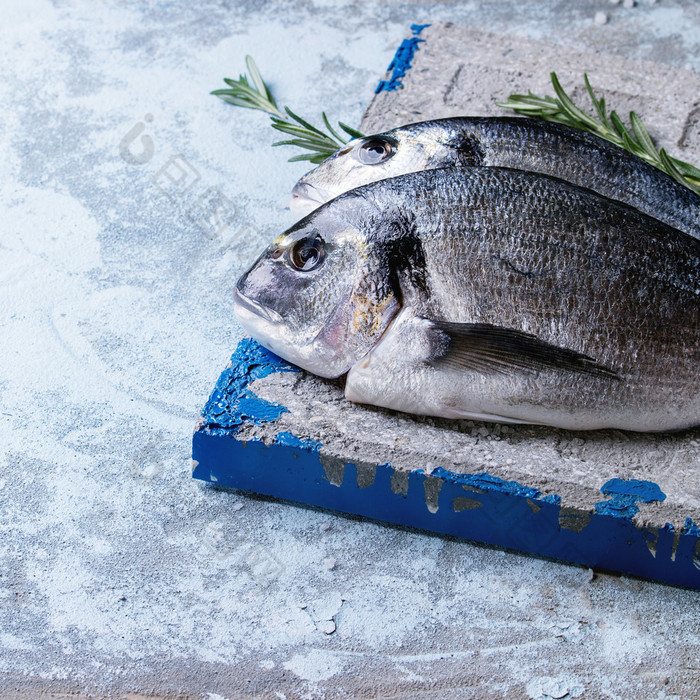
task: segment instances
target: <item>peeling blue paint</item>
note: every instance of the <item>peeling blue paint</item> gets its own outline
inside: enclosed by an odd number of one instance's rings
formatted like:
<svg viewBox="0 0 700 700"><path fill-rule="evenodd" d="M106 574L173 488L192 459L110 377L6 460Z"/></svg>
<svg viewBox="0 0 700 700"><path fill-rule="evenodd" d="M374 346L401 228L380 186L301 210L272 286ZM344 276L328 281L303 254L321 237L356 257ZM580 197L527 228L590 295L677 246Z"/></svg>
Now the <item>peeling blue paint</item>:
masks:
<svg viewBox="0 0 700 700"><path fill-rule="evenodd" d="M682 534L688 535L700 538L700 527L694 523L691 518L687 518L685 522L684 526L682 530Z"/></svg>
<svg viewBox="0 0 700 700"><path fill-rule="evenodd" d="M633 479L625 480L616 478L608 481L601 489L602 494L611 496L611 500L595 503L595 514L608 515L621 518L632 519L639 511L638 503L648 503L665 500L666 496L661 490L658 485L652 482Z"/></svg>
<svg viewBox="0 0 700 700"><path fill-rule="evenodd" d="M432 471L431 475L438 477L448 482L461 484L478 491L498 491L521 496L525 498L537 499L541 496L541 492L536 489L522 485L515 481L507 481L491 475L485 472L474 474L459 474L440 467ZM421 474L423 470L418 470Z"/></svg>
<svg viewBox="0 0 700 700"><path fill-rule="evenodd" d="M562 500L560 496L555 494L550 494L540 499L542 502L557 505L561 505Z"/></svg>
<svg viewBox="0 0 700 700"><path fill-rule="evenodd" d="M318 452L322 446L320 442L310 439L301 438L287 431L279 432L275 437L275 443L286 446L305 450Z"/></svg>
<svg viewBox="0 0 700 700"><path fill-rule="evenodd" d="M300 371L253 340L246 338L239 343L231 358L230 366L221 374L202 412L202 419L210 432L225 431L229 434L235 433L243 422L248 422L256 424L276 421L287 409L280 405L259 398L247 387L251 382L275 372Z"/></svg>
<svg viewBox="0 0 700 700"><path fill-rule="evenodd" d="M425 41L417 37L422 31L431 24L420 25L414 24L411 28L413 36L409 39L404 39L396 52L387 70L392 72L389 80L381 80L375 90L375 94L384 91L395 91L402 85L401 80L410 68L419 43Z"/></svg>
<svg viewBox="0 0 700 700"><path fill-rule="evenodd" d="M410 28L414 36L420 35L419 34L423 31L422 30L432 25L428 24L430 23L421 25L417 24L411 24Z"/></svg>
<svg viewBox="0 0 700 700"><path fill-rule="evenodd" d="M561 496L551 494L543 497L539 490L525 486L515 481L507 481L484 472L475 474L459 474L440 467L432 471L431 475L436 476L448 482L461 484L477 491L497 491L537 500L541 502L556 505L561 504Z"/></svg>

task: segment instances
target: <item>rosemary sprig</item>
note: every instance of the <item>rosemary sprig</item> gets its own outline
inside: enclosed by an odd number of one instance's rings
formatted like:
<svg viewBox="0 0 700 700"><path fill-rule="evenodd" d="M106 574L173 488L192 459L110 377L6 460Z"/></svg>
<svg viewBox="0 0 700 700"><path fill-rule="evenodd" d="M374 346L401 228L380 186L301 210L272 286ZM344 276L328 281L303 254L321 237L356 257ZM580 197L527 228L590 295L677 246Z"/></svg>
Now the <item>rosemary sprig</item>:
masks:
<svg viewBox="0 0 700 700"><path fill-rule="evenodd" d="M585 85L596 112L596 119L578 107L563 89L555 72L551 72L550 77L556 94L556 98L550 96L540 97L529 91L527 95L519 94L511 94L506 102L496 102L498 106L513 110L518 113L530 117L538 117L547 121L557 122L587 131L618 145L643 159L647 162L665 172L681 184L700 194L700 169L690 164L668 155L665 149L657 148L639 116L632 110L629 115L631 130L626 127L614 109L608 114L604 97L597 98L591 86L588 76L584 74Z"/></svg>
<svg viewBox="0 0 700 700"><path fill-rule="evenodd" d="M280 111L268 87L264 81L252 57L248 55L245 60L251 80L244 74L240 75L238 80L223 78L229 88L214 90L210 94L215 95L227 102L236 106L264 111L270 115L271 127L294 138L275 142L272 146L291 145L311 152L302 153L289 158L289 162L309 160L313 164L319 164L350 140L333 129L324 111L322 117L327 133L315 127L285 106L284 112ZM338 122L339 129L351 138L361 138L363 134L342 122Z"/></svg>

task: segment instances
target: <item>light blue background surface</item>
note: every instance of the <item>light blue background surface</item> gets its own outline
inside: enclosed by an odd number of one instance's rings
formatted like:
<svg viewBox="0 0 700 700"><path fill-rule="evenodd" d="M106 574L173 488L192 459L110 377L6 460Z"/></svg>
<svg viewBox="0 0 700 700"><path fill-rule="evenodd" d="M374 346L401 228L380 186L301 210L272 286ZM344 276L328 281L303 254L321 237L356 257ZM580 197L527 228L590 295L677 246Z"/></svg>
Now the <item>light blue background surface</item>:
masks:
<svg viewBox="0 0 700 700"><path fill-rule="evenodd" d="M3 166L0 184L0 429L3 453L0 480L0 690L3 696L32 698L42 689L120 697L126 691L201 698L252 696L279 697L423 693L422 697L564 697L679 696L698 686L698 594L623 578L591 577L585 570L214 490L190 480L190 436L199 411L240 336L229 309L234 281L266 242L293 221L284 203L305 165L285 163L290 151L269 148L275 137L264 115L234 109L206 94L244 69L244 54L252 53L280 102L313 119L323 110L355 125L410 23L450 18L495 32L509 32L700 69L698 3L644 2L629 10L606 2L483 3L359 2L104 3L7 0L0 29L0 156ZM228 199L229 226L217 235L208 227L202 206L220 196ZM142 143L120 153L123 138L141 122L147 139L143 163L135 163ZM601 9L612 16L607 26L595 26L592 16Z"/></svg>

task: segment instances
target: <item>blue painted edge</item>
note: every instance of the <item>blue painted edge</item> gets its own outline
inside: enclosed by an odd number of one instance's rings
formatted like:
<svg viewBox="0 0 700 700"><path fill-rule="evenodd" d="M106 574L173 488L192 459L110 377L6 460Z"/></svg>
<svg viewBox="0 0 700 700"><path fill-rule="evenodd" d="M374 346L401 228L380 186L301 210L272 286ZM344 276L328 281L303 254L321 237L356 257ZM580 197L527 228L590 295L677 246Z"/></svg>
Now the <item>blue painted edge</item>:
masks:
<svg viewBox="0 0 700 700"><path fill-rule="evenodd" d="M375 90L375 94L385 91L394 91L403 85L401 81L411 67L414 55L418 48L418 44L425 40L418 38L421 32L426 28L430 26L430 24L419 25L414 23L411 27L412 36L402 41L386 71L391 71L391 77L387 80L381 80Z"/></svg>
<svg viewBox="0 0 700 700"><path fill-rule="evenodd" d="M483 473L461 475L439 467L428 474L419 468L408 474L407 491L394 484L395 471L389 462L376 465L374 480L368 485L365 475L360 479L355 464L346 463L340 485L332 484L321 462L321 444L281 430L269 446L258 440L242 441L236 436L243 423L275 422L287 408L258 398L248 387L253 380L277 372L300 371L248 338L240 342L227 369L222 373L204 409L201 420L193 436L193 478L217 484L387 522L593 567L625 573L700 590L700 529L689 517L679 533L670 524L654 529L638 527L633 520L637 502L661 501L666 497L652 481L610 479L600 491L610 499L596 505L594 514L566 508L558 496L544 496L536 489ZM425 488L438 495L428 508Z"/></svg>
<svg viewBox="0 0 700 700"><path fill-rule="evenodd" d="M211 433L235 434L242 424L246 422L257 424L276 421L287 409L283 406L260 399L248 389L248 385L255 380L279 372L299 372L299 369L283 360L251 339L247 338L241 341L233 355L229 365L220 376L202 412L201 420Z"/></svg>

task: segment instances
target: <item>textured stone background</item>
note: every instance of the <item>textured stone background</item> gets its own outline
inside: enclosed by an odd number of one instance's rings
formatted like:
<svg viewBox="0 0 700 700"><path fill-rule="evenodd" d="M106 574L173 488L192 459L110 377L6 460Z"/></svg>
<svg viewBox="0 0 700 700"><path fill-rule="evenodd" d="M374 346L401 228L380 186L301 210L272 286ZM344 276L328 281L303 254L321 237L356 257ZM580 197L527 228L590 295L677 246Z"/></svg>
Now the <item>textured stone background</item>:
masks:
<svg viewBox="0 0 700 700"><path fill-rule="evenodd" d="M293 221L284 203L305 165L284 163L289 152L268 147L275 138L264 115L231 108L206 94L244 69L244 55L251 52L281 102L312 118L325 108L331 117L356 124L409 24L442 18L485 31L700 71L700 8L694 0L644 2L630 9L601 0L515 3L335 2L61 2L6 0L0 29L0 159L0 309L0 427L3 453L0 492L0 697L13 698L434 697L691 697L700 683L698 593L577 568L209 488L189 479L190 438L196 416L240 336L228 305L234 281L268 239ZM208 206L226 201L227 228L217 234L208 221ZM596 11L609 14L607 25L594 23Z"/></svg>

